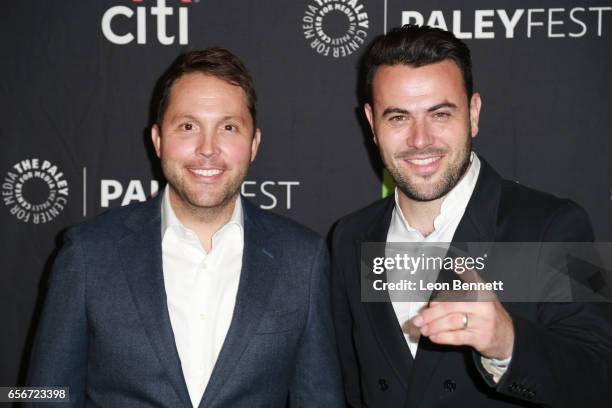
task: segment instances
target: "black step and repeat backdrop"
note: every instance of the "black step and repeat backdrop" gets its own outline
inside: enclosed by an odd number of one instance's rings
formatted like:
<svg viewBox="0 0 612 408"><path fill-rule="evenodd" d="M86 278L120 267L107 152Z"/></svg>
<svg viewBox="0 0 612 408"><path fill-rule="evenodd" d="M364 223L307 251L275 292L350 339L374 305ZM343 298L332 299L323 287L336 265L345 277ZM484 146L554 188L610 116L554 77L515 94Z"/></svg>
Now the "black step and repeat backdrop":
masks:
<svg viewBox="0 0 612 408"><path fill-rule="evenodd" d="M156 79L181 50L216 45L227 47L244 60L254 76L260 102L258 108L263 138L259 156L243 186L243 194L266 209L292 217L325 235L336 218L383 196L382 173L358 104L358 60L372 38L390 28L409 22L444 27L466 41L473 51L475 87L484 97L481 130L475 148L507 178L577 201L588 210L600 241L612 241L612 0L551 1L317 0L51 0L2 2L0 33L2 60L0 67L1 140L0 161L1 194L0 217L2 251L0 275L0 385L18 385L23 379L24 367L46 277L63 229L111 208L145 199L164 185L148 144L147 128L150 99Z"/></svg>

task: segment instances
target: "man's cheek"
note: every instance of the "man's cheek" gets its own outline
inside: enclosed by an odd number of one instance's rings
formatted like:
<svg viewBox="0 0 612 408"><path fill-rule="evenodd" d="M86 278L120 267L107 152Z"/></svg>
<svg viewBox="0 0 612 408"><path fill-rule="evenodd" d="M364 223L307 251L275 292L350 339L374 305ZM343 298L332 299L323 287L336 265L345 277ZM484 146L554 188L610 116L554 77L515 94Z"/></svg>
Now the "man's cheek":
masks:
<svg viewBox="0 0 612 408"><path fill-rule="evenodd" d="M195 146L191 146L190 144L184 143L174 143L170 145L166 149L168 157L172 157L173 159L177 159L186 158L193 154L196 150Z"/></svg>

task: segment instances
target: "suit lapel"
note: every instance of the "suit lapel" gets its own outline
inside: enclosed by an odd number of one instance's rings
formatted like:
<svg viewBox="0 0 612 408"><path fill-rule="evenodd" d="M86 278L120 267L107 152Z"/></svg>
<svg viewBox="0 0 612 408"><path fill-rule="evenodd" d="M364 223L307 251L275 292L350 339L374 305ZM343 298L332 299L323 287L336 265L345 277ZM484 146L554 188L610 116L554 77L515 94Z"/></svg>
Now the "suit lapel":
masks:
<svg viewBox="0 0 612 408"><path fill-rule="evenodd" d="M413 358L398 321L390 299L384 302L367 302L361 303L366 311L373 332L387 361L402 384L407 388L408 384L408 378L412 370ZM361 253L361 242L386 242L388 232L394 207L393 197L389 197L380 215L371 225L363 236L355 242L357 253ZM382 274L383 279L386 280L386 274ZM379 255L384 256L384 253Z"/></svg>
<svg viewBox="0 0 612 408"><path fill-rule="evenodd" d="M125 274L134 300L150 342L162 366L167 373L171 383L177 394L185 405L190 405L188 396L188 392L183 375L180 361L175 343L167 305L162 266L161 233L161 194L156 198L136 209L127 220L126 225L133 231L117 243Z"/></svg>
<svg viewBox="0 0 612 408"><path fill-rule="evenodd" d="M489 164L480 156L481 166L480 173L473 193L467 206L465 212L453 237L453 243L468 242L494 242L498 216L498 210L501 193L501 178Z"/></svg>
<svg viewBox="0 0 612 408"><path fill-rule="evenodd" d="M274 258L280 255L274 232L265 225L257 212L261 212L243 198L244 218L244 248L241 275L232 321L205 392L199 406L204 407L211 406L222 390L224 384L227 383L238 362L252 337L265 310L278 273L278 259Z"/></svg>
<svg viewBox="0 0 612 408"><path fill-rule="evenodd" d="M495 238L497 212L499 204L501 187L500 178L484 159L480 158L481 162L480 173L472 195L461 220L453 237L453 244L467 242L492 242ZM411 376L406 407L417 406L421 405L428 394L424 394L432 375L443 359L447 351L457 351L456 347L443 346L432 343L427 337L421 337L413 369L416 375ZM441 272L438 281L450 278Z"/></svg>

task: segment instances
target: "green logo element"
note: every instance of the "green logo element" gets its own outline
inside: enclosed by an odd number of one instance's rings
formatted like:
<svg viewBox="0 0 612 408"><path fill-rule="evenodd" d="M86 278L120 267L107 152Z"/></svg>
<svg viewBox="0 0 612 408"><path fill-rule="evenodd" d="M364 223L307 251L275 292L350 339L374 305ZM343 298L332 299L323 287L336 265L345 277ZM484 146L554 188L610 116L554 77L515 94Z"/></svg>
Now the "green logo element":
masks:
<svg viewBox="0 0 612 408"><path fill-rule="evenodd" d="M392 194L393 194L396 185L392 177L389 173L386 168L383 168L382 190L382 197L384 198Z"/></svg>

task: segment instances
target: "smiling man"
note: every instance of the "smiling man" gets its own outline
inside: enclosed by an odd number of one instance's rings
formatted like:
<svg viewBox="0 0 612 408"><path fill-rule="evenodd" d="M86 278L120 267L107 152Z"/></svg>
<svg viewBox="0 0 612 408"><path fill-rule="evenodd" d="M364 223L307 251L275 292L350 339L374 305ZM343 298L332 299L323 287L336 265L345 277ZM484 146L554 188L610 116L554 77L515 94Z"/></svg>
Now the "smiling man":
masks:
<svg viewBox="0 0 612 408"><path fill-rule="evenodd" d="M331 316L327 249L323 240L310 230L282 217L261 210L240 196L239 189L260 146L261 133L256 124L256 95L250 75L239 59L225 49L213 48L181 54L160 80L156 122L151 129L152 141L168 184L161 194L150 201L113 210L70 229L52 270L47 298L32 353L29 382L32 386L68 386L72 406L141 407L343 407L342 388Z"/></svg>
<svg viewBox="0 0 612 408"><path fill-rule="evenodd" d="M408 301L362 302L360 253L364 242L480 242L511 241L526 242L593 241L593 233L586 213L575 204L501 178L486 161L472 151L472 139L478 134L481 96L473 91L470 52L466 45L448 32L437 29L408 25L376 38L365 58L367 100L363 108L385 166L397 184L394 194L340 220L334 231L332 247L332 292L335 323L348 406L355 407L475 407L544 406L548 407L609 406L610 363L612 352L612 323L601 305L582 303L531 303Z"/></svg>

